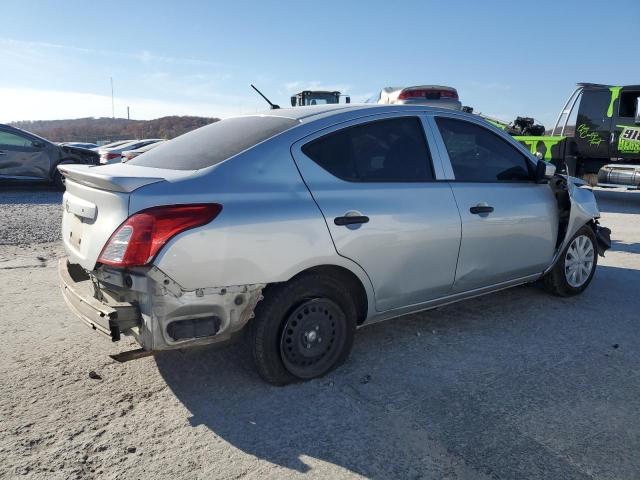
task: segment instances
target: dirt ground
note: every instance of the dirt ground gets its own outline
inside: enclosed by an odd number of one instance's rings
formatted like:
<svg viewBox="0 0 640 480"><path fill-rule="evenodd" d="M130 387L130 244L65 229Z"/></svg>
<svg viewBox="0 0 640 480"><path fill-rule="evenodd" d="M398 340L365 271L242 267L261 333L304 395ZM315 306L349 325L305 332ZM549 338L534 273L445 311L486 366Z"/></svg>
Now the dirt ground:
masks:
<svg viewBox="0 0 640 480"><path fill-rule="evenodd" d="M601 262L591 287L580 297L565 299L549 296L536 286L520 287L466 302L360 329L351 357L343 367L325 378L283 388L272 387L259 380L244 345L167 353L118 365L108 355L136 347L128 339L116 344L88 329L71 315L61 299L56 279L56 259L63 254L58 242L61 194L44 190L0 190L0 478L85 479L267 478L538 479L640 479L640 286L640 192L597 191L604 224L612 229L613 248Z"/></svg>

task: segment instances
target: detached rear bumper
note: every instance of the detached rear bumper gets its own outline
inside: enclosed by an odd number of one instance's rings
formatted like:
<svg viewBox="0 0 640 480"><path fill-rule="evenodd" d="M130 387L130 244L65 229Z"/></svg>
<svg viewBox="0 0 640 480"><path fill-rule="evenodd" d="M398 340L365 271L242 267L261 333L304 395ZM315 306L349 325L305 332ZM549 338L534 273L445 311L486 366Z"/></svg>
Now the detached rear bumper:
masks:
<svg viewBox="0 0 640 480"><path fill-rule="evenodd" d="M130 303L109 300L101 301L94 297L94 287L86 272L76 265L70 265L65 257L59 261L58 268L59 280L64 300L72 311L84 322L93 329L108 336L114 341L118 341L122 332L128 330L141 324L141 316L138 308Z"/></svg>

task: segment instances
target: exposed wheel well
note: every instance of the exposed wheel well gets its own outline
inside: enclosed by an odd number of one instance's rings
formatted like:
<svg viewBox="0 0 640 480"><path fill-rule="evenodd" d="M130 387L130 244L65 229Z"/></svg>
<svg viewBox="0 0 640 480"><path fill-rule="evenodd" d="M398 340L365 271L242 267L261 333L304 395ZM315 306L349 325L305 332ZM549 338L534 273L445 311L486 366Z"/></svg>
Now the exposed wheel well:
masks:
<svg viewBox="0 0 640 480"><path fill-rule="evenodd" d="M368 312L368 300L366 291L359 278L353 273L346 268L335 265L321 265L312 267L297 274L290 281L303 274L312 272L332 277L338 279L344 286L353 298L357 312L357 324L360 325L366 320Z"/></svg>

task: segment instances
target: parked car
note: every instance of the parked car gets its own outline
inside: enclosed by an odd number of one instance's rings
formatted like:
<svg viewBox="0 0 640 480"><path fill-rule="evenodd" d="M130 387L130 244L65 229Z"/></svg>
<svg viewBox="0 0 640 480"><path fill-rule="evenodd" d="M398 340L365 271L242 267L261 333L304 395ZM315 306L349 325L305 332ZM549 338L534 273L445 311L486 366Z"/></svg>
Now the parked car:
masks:
<svg viewBox="0 0 640 480"><path fill-rule="evenodd" d="M277 385L324 375L347 359L357 327L542 279L549 292L565 296L581 293L592 281L598 258L609 247L608 230L598 226L599 211L592 191L574 184L571 178L554 175L555 166L539 160L507 134L474 115L422 106L337 105L273 110L264 114L229 118L187 133L126 163L95 167L61 165L67 179L62 235L67 256L58 268L64 297L73 312L94 329L118 341L123 333L133 335L146 352L230 341L248 326L257 370L265 380Z"/></svg>
<svg viewBox="0 0 640 480"><path fill-rule="evenodd" d="M456 89L452 87L433 85L421 85L423 86L403 87L387 87L382 90L378 96L377 103L384 104L395 104L424 105L457 110L461 110L462 106Z"/></svg>
<svg viewBox="0 0 640 480"><path fill-rule="evenodd" d="M115 141L101 145L99 145L92 150L98 151L113 148L135 141L136 140L130 139L126 139L128 140L121 140Z"/></svg>
<svg viewBox="0 0 640 480"><path fill-rule="evenodd" d="M99 149L100 159L100 164L119 163L122 157L122 152L129 150L133 150L157 142L162 141L162 139L143 139L141 140L135 140L130 142L107 148L103 147Z"/></svg>
<svg viewBox="0 0 640 480"><path fill-rule="evenodd" d="M63 178L56 166L63 164L79 164L94 165L98 163L98 156L95 152L70 146L60 146L36 135L8 125L0 124L0 180L37 182L50 183L61 189L65 188Z"/></svg>
<svg viewBox="0 0 640 480"><path fill-rule="evenodd" d="M162 140L136 149L123 151L122 156L121 162L127 162L136 157L160 145L166 141Z"/></svg>
<svg viewBox="0 0 640 480"><path fill-rule="evenodd" d="M63 146L68 146L87 149L93 149L98 147L98 145L93 143L72 142L62 142L57 144Z"/></svg>

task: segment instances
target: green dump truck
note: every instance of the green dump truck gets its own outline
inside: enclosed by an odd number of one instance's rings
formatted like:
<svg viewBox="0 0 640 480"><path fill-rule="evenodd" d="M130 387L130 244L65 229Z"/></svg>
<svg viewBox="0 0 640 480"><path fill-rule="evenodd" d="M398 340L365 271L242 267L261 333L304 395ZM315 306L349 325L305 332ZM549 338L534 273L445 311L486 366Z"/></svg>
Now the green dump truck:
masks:
<svg viewBox="0 0 640 480"><path fill-rule="evenodd" d="M553 128L544 135L514 135L515 138L544 160L552 162L562 171L585 180L594 185L640 189L640 85L615 86L587 83L580 83L568 99L560 113ZM509 125L490 119L486 119L500 128L509 130Z"/></svg>

